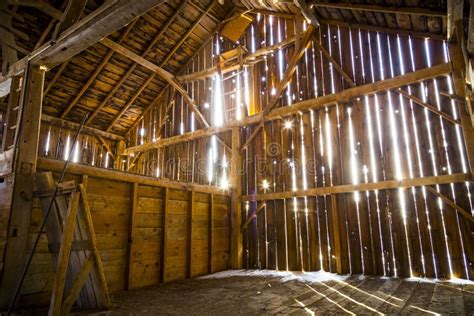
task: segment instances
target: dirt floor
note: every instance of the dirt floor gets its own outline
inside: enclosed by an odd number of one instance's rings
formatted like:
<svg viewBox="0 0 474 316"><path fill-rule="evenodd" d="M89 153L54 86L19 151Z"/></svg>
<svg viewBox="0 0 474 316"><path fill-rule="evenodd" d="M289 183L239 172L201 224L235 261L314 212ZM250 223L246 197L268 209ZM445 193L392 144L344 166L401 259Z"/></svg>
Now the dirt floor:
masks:
<svg viewBox="0 0 474 316"><path fill-rule="evenodd" d="M262 271L235 270L217 273L209 276L187 280L162 284L148 288L118 293L113 296L113 315L164 314L189 315L226 315L243 314L247 315L266 314L325 314L424 314L428 315L441 314L474 315L474 282L463 281L455 282L444 282L422 279L405 279L359 276L339 276L323 272L305 273L297 273Z"/></svg>

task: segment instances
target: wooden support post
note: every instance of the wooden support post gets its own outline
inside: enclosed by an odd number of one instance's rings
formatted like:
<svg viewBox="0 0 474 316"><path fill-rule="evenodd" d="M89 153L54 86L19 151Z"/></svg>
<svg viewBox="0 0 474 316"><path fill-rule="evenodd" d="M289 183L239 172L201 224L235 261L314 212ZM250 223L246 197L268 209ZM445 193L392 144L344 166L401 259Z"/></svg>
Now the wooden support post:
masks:
<svg viewBox="0 0 474 316"><path fill-rule="evenodd" d="M469 163L469 172L474 175L474 130L472 118L474 114L472 112L472 101L467 98L468 94L466 92L467 87L464 78L466 67L462 49L463 33L462 20L458 20L456 23L456 42L449 44L450 53L452 62L452 78L455 90L455 94L466 100L465 105L458 103L459 108L460 118L465 144L466 153Z"/></svg>
<svg viewBox="0 0 474 316"><path fill-rule="evenodd" d="M2 286L0 298L0 308L6 308L11 301L13 293L12 289L16 287L24 267L26 251L27 247L32 205L33 176L36 171L37 155L38 149L42 104L44 77L44 70L38 66L30 65L26 74L26 84L24 85L23 92L22 116L20 126L17 152L14 165L14 169L15 173L12 203L10 211L10 215L9 228L7 234L7 241L4 259Z"/></svg>
<svg viewBox="0 0 474 316"><path fill-rule="evenodd" d="M213 219L214 199L214 194L210 194L209 214L208 217L208 274L214 273L213 272L213 263L212 265L213 259Z"/></svg>
<svg viewBox="0 0 474 316"><path fill-rule="evenodd" d="M131 207L129 232L128 241L128 256L127 277L126 290L133 288L132 282L133 272L133 248L134 230L136 219L136 214L138 206L138 183L134 183L132 186L132 203Z"/></svg>
<svg viewBox="0 0 474 316"><path fill-rule="evenodd" d="M231 175L231 184L232 188L231 199L231 269L242 269L242 257L243 249L242 234L240 229L242 218L242 205L240 200L242 193L242 180L241 176L242 168L242 159L240 153L240 128L234 127L232 130L232 152Z"/></svg>
<svg viewBox="0 0 474 316"><path fill-rule="evenodd" d="M160 276L160 282L165 282L166 263L166 258L167 236L167 217L169 201L169 188L165 188L164 193L163 199L162 222L162 230L161 249L161 253Z"/></svg>

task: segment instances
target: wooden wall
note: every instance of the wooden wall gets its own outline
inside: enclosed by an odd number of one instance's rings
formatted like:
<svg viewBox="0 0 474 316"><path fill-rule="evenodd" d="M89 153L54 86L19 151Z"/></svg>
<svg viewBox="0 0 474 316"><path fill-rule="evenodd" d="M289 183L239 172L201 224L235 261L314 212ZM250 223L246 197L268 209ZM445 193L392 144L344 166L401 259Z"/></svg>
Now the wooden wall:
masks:
<svg viewBox="0 0 474 316"><path fill-rule="evenodd" d="M430 71L436 65L450 66L449 45L438 37L432 39L415 35L378 32L323 23L314 33L273 111L267 117L260 132L241 153L244 164L242 174L244 201L242 223L252 217L261 204L266 204L244 232L244 266L250 268L267 268L283 270L324 270L334 272L448 278L453 277L474 278L474 256L472 186L466 175L469 170L460 119L459 103L449 95L456 93L450 71L406 84L402 81L395 89L347 98L342 91L364 86L374 89L384 80L422 70ZM236 121L239 108L242 117L251 117L262 112L272 100L295 51L294 39L302 36L306 27L301 20L259 14L253 16L253 23L238 42L232 43L216 35L185 68L186 75L181 76L189 93L196 101L198 107L213 127L213 116L218 110L224 113L223 123ZM129 147L192 131L190 112L176 92L170 92L159 106L153 107L127 138ZM179 179L181 170L194 170L182 161L211 161L211 138L201 138L183 143L147 150L141 156L144 161L158 157L171 168L162 171L162 176ZM248 53L242 57L244 62L221 76L223 101L221 106L214 101L216 86L216 57L240 46ZM357 184L434 177L420 185L398 190L357 190ZM192 178L195 182L219 185L224 173L222 161L217 161L210 182L205 170ZM261 125L241 127L241 139L244 144ZM337 194L324 193L344 185L354 185L353 189ZM278 198L280 193L302 190L298 198ZM230 131L218 134L228 146ZM221 158L227 151L220 142L216 147ZM448 201L454 201L468 216L452 208ZM206 70L211 74L197 78L193 73ZM319 188L318 194L304 193L304 189ZM286 108L304 108L287 116ZM168 104L171 108L167 116L164 110ZM439 177L446 177L443 186ZM244 59L253 54L254 59Z"/></svg>
<svg viewBox="0 0 474 316"><path fill-rule="evenodd" d="M164 282L202 275L227 269L229 260L230 229L229 224L229 196L153 186L141 183L111 180L100 177L88 176L84 177L68 173L66 179L86 183L91 212L99 250L104 266L106 279L111 293L126 289L138 288ZM48 303L50 296L50 292L53 280L53 268L51 256L48 250L46 236L43 235L22 289L21 304L29 304ZM30 229L29 252L38 231L42 218L39 201L35 198ZM6 207L7 201L2 201L2 210ZM5 212L1 211L2 224ZM7 230L3 224L2 235ZM45 171L44 166L40 164L41 171ZM191 197L195 202L191 204Z"/></svg>

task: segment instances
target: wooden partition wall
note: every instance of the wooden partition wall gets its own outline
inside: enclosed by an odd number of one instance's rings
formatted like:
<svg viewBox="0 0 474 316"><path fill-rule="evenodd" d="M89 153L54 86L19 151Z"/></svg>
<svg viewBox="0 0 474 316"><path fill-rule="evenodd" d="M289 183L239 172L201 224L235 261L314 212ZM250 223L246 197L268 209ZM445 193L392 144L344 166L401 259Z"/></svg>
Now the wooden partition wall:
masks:
<svg viewBox="0 0 474 316"><path fill-rule="evenodd" d="M96 168L83 165L73 164L69 167L65 180L74 180L80 183L85 183L99 250L103 261L106 278L110 292L147 286L163 282L193 277L227 269L229 264L230 225L229 220L229 197L224 193L213 193L208 188L171 186L160 185L153 179L115 171ZM44 233L22 288L21 304L30 304L49 303L54 272L52 258L48 248L48 241ZM38 232L42 217L39 201L35 199L33 205L28 252L31 251L32 243ZM38 172L51 171L57 176L63 164L56 160L40 158L38 162ZM8 221L6 209L7 203L2 203L2 224ZM2 190L8 190L11 184L1 183ZM1 231L6 232L5 224Z"/></svg>
<svg viewBox="0 0 474 316"><path fill-rule="evenodd" d="M322 269L333 272L447 278L474 278L474 248L470 169L462 122L467 122L461 100L464 92L459 73L460 69L453 60L453 47L437 36L429 37L412 32L385 32L323 24L311 34L312 27L294 19L259 14L253 16L253 22L239 42L233 43L215 35L188 64L184 73L178 76L211 126L204 131L178 92L168 88L160 102L151 106L127 137L127 158L139 163L140 172L150 172L146 161L157 161L162 177L221 186L231 167L239 171L242 182L242 223L250 222L243 232L243 267L310 271ZM244 164L228 166L238 160L230 158L231 132L236 127L243 147L239 152ZM204 162L204 166L196 174L195 167Z"/></svg>

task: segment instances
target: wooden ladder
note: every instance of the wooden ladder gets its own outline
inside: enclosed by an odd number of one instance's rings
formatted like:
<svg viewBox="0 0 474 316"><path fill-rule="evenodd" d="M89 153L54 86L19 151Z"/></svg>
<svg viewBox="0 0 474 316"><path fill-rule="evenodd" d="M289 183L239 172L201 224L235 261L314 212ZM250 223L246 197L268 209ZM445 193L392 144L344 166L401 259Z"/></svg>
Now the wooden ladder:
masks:
<svg viewBox="0 0 474 316"><path fill-rule="evenodd" d="M85 188L83 184L77 185L74 180L58 184L59 188L45 227L49 250L52 255L55 266L55 274L49 310L49 315L65 315L70 311L74 303L82 310L101 310L108 309L110 301L102 263L97 247L95 234ZM45 172L36 174L36 185L35 196L39 197L43 217L46 213L54 193L56 185L51 172Z"/></svg>
<svg viewBox="0 0 474 316"><path fill-rule="evenodd" d="M18 137L18 127L20 122L21 116L21 94L23 78L20 76L14 76L12 79L10 96L9 96L6 115L4 120L5 124L3 134L2 147L2 151L6 151L14 147L15 147L17 137Z"/></svg>

